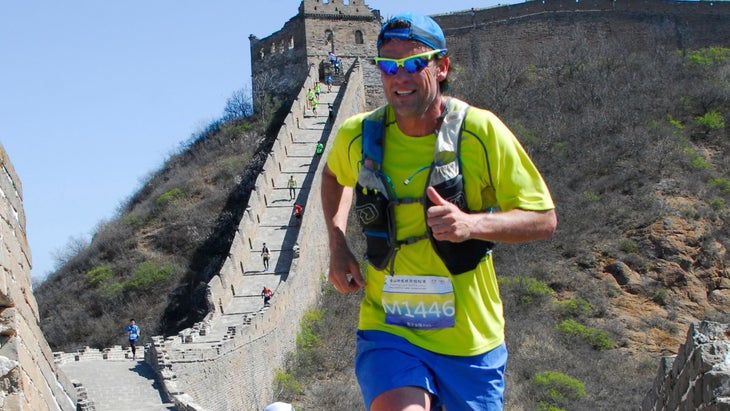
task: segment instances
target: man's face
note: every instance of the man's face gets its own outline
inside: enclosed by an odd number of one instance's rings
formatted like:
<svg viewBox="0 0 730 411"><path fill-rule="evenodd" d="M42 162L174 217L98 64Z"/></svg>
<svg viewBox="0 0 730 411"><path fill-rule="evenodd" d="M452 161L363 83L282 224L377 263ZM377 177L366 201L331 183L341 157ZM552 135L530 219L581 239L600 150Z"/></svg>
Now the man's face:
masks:
<svg viewBox="0 0 730 411"><path fill-rule="evenodd" d="M420 117L432 110L437 117L440 113L440 99L439 82L445 79L448 72L448 58L438 60L432 59L426 68L414 73L407 72L404 67L399 67L397 73L393 75L384 74L381 70L381 78L384 88L386 99L390 105L394 108L397 118ZM386 42L381 46L380 57L399 59L433 50L421 42L414 41L393 39Z"/></svg>

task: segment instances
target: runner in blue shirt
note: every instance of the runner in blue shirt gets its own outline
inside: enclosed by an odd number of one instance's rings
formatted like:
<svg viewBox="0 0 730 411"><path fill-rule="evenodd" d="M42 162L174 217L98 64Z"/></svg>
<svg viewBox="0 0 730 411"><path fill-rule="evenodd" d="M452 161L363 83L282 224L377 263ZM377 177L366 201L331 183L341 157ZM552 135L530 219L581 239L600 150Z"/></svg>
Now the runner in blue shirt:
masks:
<svg viewBox="0 0 730 411"><path fill-rule="evenodd" d="M125 331L126 331L133 356L133 359L136 359L136 344L139 338L140 330L139 326L135 324L135 319L130 319L130 325L126 327Z"/></svg>

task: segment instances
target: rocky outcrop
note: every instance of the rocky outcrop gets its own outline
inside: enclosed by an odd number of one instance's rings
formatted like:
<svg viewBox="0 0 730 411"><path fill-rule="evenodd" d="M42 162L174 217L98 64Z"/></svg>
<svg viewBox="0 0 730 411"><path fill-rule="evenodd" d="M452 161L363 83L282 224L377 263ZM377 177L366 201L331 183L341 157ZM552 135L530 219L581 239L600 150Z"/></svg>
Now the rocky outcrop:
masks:
<svg viewBox="0 0 730 411"><path fill-rule="evenodd" d="M707 410L730 410L730 325L704 321L695 323L689 328L687 342L681 346L678 355L663 358L653 387L643 400L642 411Z"/></svg>

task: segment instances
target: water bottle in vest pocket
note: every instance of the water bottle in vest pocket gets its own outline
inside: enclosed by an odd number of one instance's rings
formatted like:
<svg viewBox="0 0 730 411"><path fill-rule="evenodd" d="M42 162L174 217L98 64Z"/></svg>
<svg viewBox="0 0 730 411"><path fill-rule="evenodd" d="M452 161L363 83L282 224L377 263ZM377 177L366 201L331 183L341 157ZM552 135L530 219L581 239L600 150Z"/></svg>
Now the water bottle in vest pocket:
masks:
<svg viewBox="0 0 730 411"><path fill-rule="evenodd" d="M366 161L359 173L356 188L356 196L355 211L366 238L367 247L366 258L377 270L383 270L386 266L393 253L392 241L394 241L394 229L391 225L393 220L391 212L389 192L381 176L373 169L371 161Z"/></svg>
<svg viewBox="0 0 730 411"><path fill-rule="evenodd" d="M393 233L389 224L390 219L388 215L390 213L389 200L383 192L376 189L364 187L358 184L356 188L361 195L356 196L356 202L355 206L356 214L365 234L367 246L366 258L373 266L379 270L383 270L386 266L392 254L391 241Z"/></svg>

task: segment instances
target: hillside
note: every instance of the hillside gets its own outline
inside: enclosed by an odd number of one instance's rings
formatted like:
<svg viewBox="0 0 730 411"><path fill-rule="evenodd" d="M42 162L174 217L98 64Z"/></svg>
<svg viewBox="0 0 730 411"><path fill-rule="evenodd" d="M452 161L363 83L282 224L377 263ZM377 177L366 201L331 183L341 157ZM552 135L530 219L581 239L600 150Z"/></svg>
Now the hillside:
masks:
<svg viewBox="0 0 730 411"><path fill-rule="evenodd" d="M726 120L730 112L730 58L730 39L679 46L664 35L665 23L650 21L640 37L636 31L612 36L612 20L576 22L565 18L559 31L554 22L535 20L507 23L486 29L453 34L452 94L497 113L515 131L543 173L556 201L560 223L553 240L520 245L500 244L494 254L507 316L507 342L510 353L507 397L508 410L537 409L540 402L570 409L636 409L656 372L659 356L677 350L689 323L699 318L727 322L730 303L730 274L727 270L727 249L730 244L728 204L730 200L730 142ZM129 316L154 326L146 333L173 333L204 313L200 296L207 276L214 272L250 191L251 184L267 148L265 119L242 119L220 123L171 160L128 203L117 220L103 224L91 244L80 247L57 272L36 290L44 333L54 348L72 350L84 345L104 346L119 342L118 328ZM309 409L361 409L351 370L357 295L339 296L326 286L321 320L308 324L318 337L292 358L289 373L298 385L279 380L281 396ZM547 396L533 378L541 371L558 371L584 383L586 395L560 399ZM540 42L525 34L539 29ZM353 241L358 228L350 227Z"/></svg>
<svg viewBox="0 0 730 411"><path fill-rule="evenodd" d="M729 177L730 143L726 121L730 108L730 48L677 49L667 46L628 50L620 38L592 37L595 28L577 24L572 37L543 38L536 53L519 53L529 46L482 53L480 60L464 63L455 58L452 94L496 112L519 136L544 175L556 201L560 223L552 240L520 245L499 244L494 254L505 304L510 361L508 365L506 402L508 410L547 409L551 406L575 410L636 410L655 376L660 356L674 353L685 338L688 325L699 318L727 322L730 314L730 283L726 253L730 244ZM321 310L322 321L307 325L323 338L320 345L305 344L290 360L289 378L278 381L282 396L309 409L362 409L351 366L354 348L350 341L357 319L357 296L339 296L328 287ZM552 395L536 378L540 372L560 372L585 386L585 396L560 386L565 396ZM352 242L358 237L357 228L351 228ZM506 38L520 29L502 32Z"/></svg>
<svg viewBox="0 0 730 411"><path fill-rule="evenodd" d="M538 275L557 291L569 290L584 282L570 278L577 272L620 289L619 298L612 306L625 307L630 318L660 314L642 302L642 298L666 308L660 311L679 311L680 333L676 342L683 340L682 312L696 319L714 315L730 301L725 264L727 244L728 144L726 123L729 87L728 48L675 49L670 38L639 41L626 45L633 34L595 37L600 28L589 23L571 25L572 35L543 40L532 56L488 53L457 76L453 93L495 111L516 131L544 173L556 201L561 221L559 231L549 243L524 246L547 251L532 262L553 261L558 265ZM517 275L536 271L529 260L520 257L521 268L514 269ZM676 349L676 344L656 338L653 350ZM730 39L717 39L718 43L706 46L726 45ZM594 280L589 288L599 288Z"/></svg>
<svg viewBox="0 0 730 411"><path fill-rule="evenodd" d="M134 317L143 327L142 342L147 343L153 335L171 335L201 319L208 311L206 296L207 281L217 272L225 258L255 182L276 134L281 110L289 110L281 102L289 99L281 96L254 96L261 110L252 116L250 98L238 91L228 100L223 117L195 135L153 175L120 209L117 219L100 223L90 244L78 244L68 250L61 267L34 291L38 297L43 331L53 350L74 351L84 346L101 348L123 343L122 325Z"/></svg>
<svg viewBox="0 0 730 411"><path fill-rule="evenodd" d="M454 81L454 94L495 110L517 131L550 185L560 215L559 230L551 240L521 245L500 244L494 253L507 320L507 342L510 354L507 376L506 410L548 409L548 405L574 410L636 410L655 377L660 356L675 353L684 339L689 323L699 319L728 322L730 295L727 264L730 182L727 175L730 146L723 119L730 108L730 49L708 49L681 54L674 50L627 55L618 47L597 50L579 45L570 49L575 66L559 71L553 64L520 66L507 62L485 66L483 71L464 69ZM328 286L319 313L321 321L303 325L321 338L316 345L306 341L289 361L288 377L278 380L281 396L308 409L362 409L351 362L359 295L341 296ZM538 372L560 372L584 384L585 396L570 393L559 398L534 382ZM358 228L351 228L351 242L357 243Z"/></svg>

